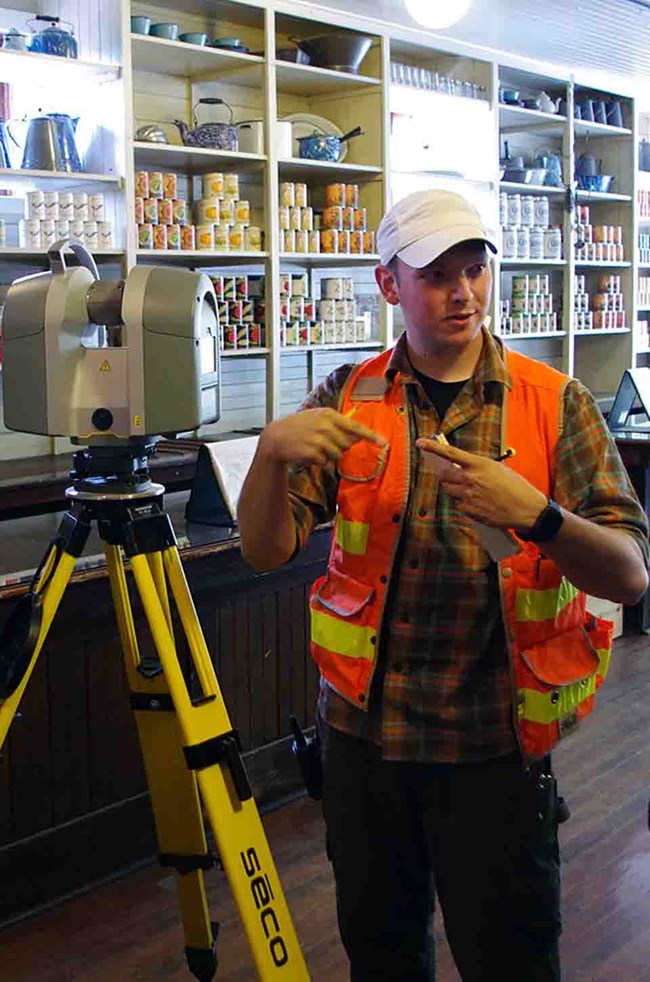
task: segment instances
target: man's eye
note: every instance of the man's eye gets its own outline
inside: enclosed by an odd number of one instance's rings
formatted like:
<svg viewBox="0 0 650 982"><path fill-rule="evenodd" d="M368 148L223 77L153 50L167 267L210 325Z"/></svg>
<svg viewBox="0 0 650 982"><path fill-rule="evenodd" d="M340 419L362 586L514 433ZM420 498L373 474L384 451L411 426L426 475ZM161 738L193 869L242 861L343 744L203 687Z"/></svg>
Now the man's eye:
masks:
<svg viewBox="0 0 650 982"><path fill-rule="evenodd" d="M478 276L482 274L485 270L487 265L486 263L479 263L470 268L470 275L474 276Z"/></svg>

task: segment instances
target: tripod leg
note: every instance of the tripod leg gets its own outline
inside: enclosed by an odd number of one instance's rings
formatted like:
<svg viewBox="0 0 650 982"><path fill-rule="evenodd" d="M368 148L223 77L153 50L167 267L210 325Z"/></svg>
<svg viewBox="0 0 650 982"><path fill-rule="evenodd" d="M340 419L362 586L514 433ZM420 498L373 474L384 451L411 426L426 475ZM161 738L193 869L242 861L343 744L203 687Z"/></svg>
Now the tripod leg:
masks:
<svg viewBox="0 0 650 982"><path fill-rule="evenodd" d="M163 668L177 717L187 766L196 774L201 795L249 942L259 977L264 982L282 978L295 982L306 982L309 976L239 752L236 735L232 729L187 584L176 546L169 546L162 554L172 594L177 607L203 693L201 698L191 701L157 589L145 554L129 555L137 586Z"/></svg>
<svg viewBox="0 0 650 982"><path fill-rule="evenodd" d="M7 626L13 636L9 640L6 629L2 637L3 652L1 657L10 661L15 657L21 660L25 658L25 664L17 671L23 673L19 681L4 698L0 698L0 749L4 743L9 728L13 720L26 687L34 669L53 620L74 568L77 556L64 552L60 554L57 546L52 546L47 556L42 573L36 585L36 591L22 598L14 613L22 618L21 610L30 615L28 606L21 608L20 604L32 601L38 602L40 613L40 625L35 639L29 640L29 625L17 624L14 628L11 624L11 617ZM21 650L15 648L13 653L3 649L13 647L15 642ZM37 592L46 583L42 593Z"/></svg>
<svg viewBox="0 0 650 982"><path fill-rule="evenodd" d="M140 656L122 558L116 546L104 544L112 594L125 661L125 665L151 799L162 865L174 867L188 964L196 978L207 981L213 978L216 968L215 936L217 930L210 920L202 870L212 868L214 861L208 850L195 777L185 764L176 715L159 662L144 664ZM160 603L165 613L170 611L160 553L147 556Z"/></svg>

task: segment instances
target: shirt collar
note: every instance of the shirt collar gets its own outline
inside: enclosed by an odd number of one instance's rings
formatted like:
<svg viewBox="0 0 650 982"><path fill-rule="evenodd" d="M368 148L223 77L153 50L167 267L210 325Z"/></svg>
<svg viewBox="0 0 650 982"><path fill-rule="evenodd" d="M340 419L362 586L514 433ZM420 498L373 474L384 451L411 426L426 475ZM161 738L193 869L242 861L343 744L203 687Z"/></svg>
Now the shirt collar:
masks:
<svg viewBox="0 0 650 982"><path fill-rule="evenodd" d="M491 382L499 383L510 389L512 388L512 379L507 367L505 349L502 340L497 338L483 325L482 330L484 342L480 357L474 372L474 377L476 392L482 394L484 385ZM401 384L414 383L416 379L408 355L406 340L406 331L398 339L392 351L385 373L386 380L390 387L398 376Z"/></svg>

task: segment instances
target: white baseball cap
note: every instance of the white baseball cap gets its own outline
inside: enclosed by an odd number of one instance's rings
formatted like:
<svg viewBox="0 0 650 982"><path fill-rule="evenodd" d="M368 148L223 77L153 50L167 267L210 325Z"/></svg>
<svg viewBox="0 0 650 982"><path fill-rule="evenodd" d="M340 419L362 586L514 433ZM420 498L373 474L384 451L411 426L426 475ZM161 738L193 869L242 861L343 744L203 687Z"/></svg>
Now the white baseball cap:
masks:
<svg viewBox="0 0 650 982"><path fill-rule="evenodd" d="M460 195L446 190L427 190L415 192L398 201L384 216L378 228L377 241L381 264L385 265L396 256L412 268L424 268L453 246L468 240L482 240L495 255L497 249L486 229L478 211L472 204Z"/></svg>

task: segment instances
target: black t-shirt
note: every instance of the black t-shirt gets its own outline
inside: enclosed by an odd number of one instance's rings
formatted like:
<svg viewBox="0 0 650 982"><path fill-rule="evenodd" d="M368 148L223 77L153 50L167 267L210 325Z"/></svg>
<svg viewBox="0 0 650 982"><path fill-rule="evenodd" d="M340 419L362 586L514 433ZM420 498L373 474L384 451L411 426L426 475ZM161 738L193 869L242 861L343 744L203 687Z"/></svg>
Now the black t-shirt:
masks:
<svg viewBox="0 0 650 982"><path fill-rule="evenodd" d="M441 423L447 411L460 391L466 383L467 379L463 380L448 382L436 380L422 373L416 369L413 369L416 376L422 385L428 398L437 411Z"/></svg>

